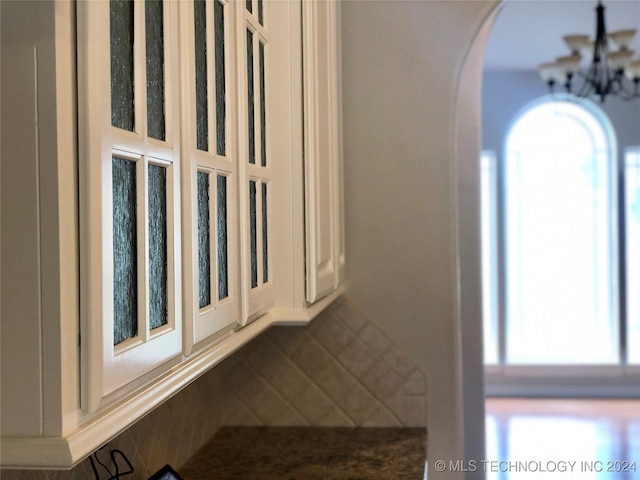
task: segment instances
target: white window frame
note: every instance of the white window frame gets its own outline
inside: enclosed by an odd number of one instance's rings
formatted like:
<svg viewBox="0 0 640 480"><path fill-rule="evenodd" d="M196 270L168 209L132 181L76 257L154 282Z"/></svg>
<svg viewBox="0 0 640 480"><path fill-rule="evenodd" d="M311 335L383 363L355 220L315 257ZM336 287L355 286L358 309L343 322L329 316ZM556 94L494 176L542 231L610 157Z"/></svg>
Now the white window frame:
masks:
<svg viewBox="0 0 640 480"><path fill-rule="evenodd" d="M489 396L551 396L636 397L640 395L640 365L628 365L625 360L625 352L621 350L619 363L608 365L510 365L505 363L506 339L505 311L504 300L499 300L498 343L499 347L498 364L485 365L485 393ZM498 195L498 233L501 238L504 234L504 182L502 170L504 166L498 162L498 183L495 190ZM617 161L617 148L613 129L602 112L594 105L586 100L579 102L605 124L605 129L609 129L609 139L612 150L612 163ZM498 282L499 296L504 296L504 252L499 239L498 254ZM523 108L515 118L519 118L523 113L541 102L570 98L559 95L553 98L547 96L532 102ZM618 232L617 219L613 218L612 230ZM612 202L617 196L617 187L612 187ZM619 262L618 256L614 255L613 262ZM613 209L620 210L619 205Z"/></svg>
<svg viewBox="0 0 640 480"><path fill-rule="evenodd" d="M625 339L624 346L623 357L627 364L631 366L640 368L640 344L635 345L636 351L633 352L634 356L631 356L630 347L630 330L632 322L640 322L640 300L639 293L635 290L635 298L632 298L630 292L634 291L629 284L632 281L636 282L640 281L640 277L638 273L638 269L634 270L630 267L629 256L633 253L637 259L638 255L630 241L630 237L628 227L627 206L630 194L627 189L628 183L628 170L632 164L634 168L640 168L640 146L630 146L624 149L623 165L624 177L624 194L625 192L624 204L620 211L621 218L620 222L624 227L624 238L622 248L624 252L622 261L625 287L621 301L624 306L623 322L621 326L623 330ZM635 302L632 308L631 304L632 300ZM632 314L636 314L636 318L632 318Z"/></svg>

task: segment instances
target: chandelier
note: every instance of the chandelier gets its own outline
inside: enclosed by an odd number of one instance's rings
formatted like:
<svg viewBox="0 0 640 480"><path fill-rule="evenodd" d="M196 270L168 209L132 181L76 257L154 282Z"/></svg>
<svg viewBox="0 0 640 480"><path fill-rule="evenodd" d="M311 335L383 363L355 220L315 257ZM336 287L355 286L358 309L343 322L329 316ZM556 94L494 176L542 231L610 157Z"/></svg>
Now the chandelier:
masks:
<svg viewBox="0 0 640 480"><path fill-rule="evenodd" d="M555 62L540 65L537 69L553 94L555 85L563 85L567 93L583 98L594 97L604 104L606 96L617 96L625 100L640 99L640 59L631 60L635 52L629 48L636 31L632 29L618 31L606 34L605 8L599 0L596 9L596 31L594 40L590 40L588 35L568 35L563 37L572 54L556 58ZM583 57L582 52L591 58L591 63L585 69L580 66ZM612 44L618 47L617 51L610 51Z"/></svg>

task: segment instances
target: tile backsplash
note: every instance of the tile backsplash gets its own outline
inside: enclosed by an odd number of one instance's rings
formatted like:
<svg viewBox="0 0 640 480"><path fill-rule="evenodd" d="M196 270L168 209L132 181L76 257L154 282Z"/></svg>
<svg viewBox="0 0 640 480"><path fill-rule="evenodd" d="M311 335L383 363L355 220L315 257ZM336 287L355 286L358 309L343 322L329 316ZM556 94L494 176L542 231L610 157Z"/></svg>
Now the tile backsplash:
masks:
<svg viewBox="0 0 640 480"><path fill-rule="evenodd" d="M145 479L169 462L177 470L224 425L305 426L361 426L365 427L398 426L426 427L426 384L424 374L348 299L343 296L305 327L274 327L237 352L135 424L108 444L106 449L118 449L125 453L134 466L134 474L124 478ZM96 479L88 459L69 471L1 470L1 480L37 480ZM100 479L110 476L104 472Z"/></svg>
<svg viewBox="0 0 640 480"><path fill-rule="evenodd" d="M424 374L415 367L374 324L369 321L349 300L341 298L305 328L279 327L271 329L246 347L240 355L235 356L226 377L226 382L234 407L225 421L229 425L312 426L426 426L426 388Z"/></svg>

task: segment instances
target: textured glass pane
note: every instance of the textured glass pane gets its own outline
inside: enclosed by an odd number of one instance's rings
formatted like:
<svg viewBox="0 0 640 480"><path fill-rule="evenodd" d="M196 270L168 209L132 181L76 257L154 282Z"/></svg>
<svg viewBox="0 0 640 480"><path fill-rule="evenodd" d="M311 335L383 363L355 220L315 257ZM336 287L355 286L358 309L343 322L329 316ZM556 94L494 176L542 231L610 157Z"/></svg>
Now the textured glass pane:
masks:
<svg viewBox="0 0 640 480"><path fill-rule="evenodd" d="M263 283L268 283L268 240L267 207L267 184L262 182L262 232L263 254Z"/></svg>
<svg viewBox="0 0 640 480"><path fill-rule="evenodd" d="M116 127L130 131L134 131L135 126L134 119L134 56L133 52L134 40L134 5L132 1L122 0L112 0L110 4L111 91L111 107L112 125Z"/></svg>
<svg viewBox="0 0 640 480"><path fill-rule="evenodd" d="M265 83L265 53L264 44L260 42L259 46L260 90L260 115L261 137L261 165L265 167L267 162L266 155L266 114Z"/></svg>
<svg viewBox="0 0 640 480"><path fill-rule="evenodd" d="M219 1L214 1L215 40L216 98L216 126L217 148L217 155L226 155L226 100L225 69L225 50L224 7Z"/></svg>
<svg viewBox="0 0 640 480"><path fill-rule="evenodd" d="M227 249L228 245L227 232L227 177L219 175L217 178L217 218L218 258L218 298L221 299L228 297L228 260Z"/></svg>
<svg viewBox="0 0 640 480"><path fill-rule="evenodd" d="M196 116L196 143L197 149L204 151L208 151L209 146L208 129L208 91L207 68L206 16L206 6L204 0L194 0L195 36L195 50Z"/></svg>
<svg viewBox="0 0 640 480"><path fill-rule="evenodd" d="M249 12L252 12L252 0L246 0L246 7Z"/></svg>
<svg viewBox="0 0 640 480"><path fill-rule="evenodd" d="M258 0L258 13L259 23L262 25L264 25L264 21L263 4L263 0Z"/></svg>
<svg viewBox="0 0 640 480"><path fill-rule="evenodd" d="M199 277L199 307L202 308L211 304L211 269L210 246L210 226L209 187L209 174L202 172L198 172L197 177L198 209L198 243Z"/></svg>
<svg viewBox="0 0 640 480"><path fill-rule="evenodd" d="M247 77L248 99L248 145L249 163L255 164L255 134L254 111L254 79L253 56L253 33L249 30L247 30Z"/></svg>
<svg viewBox="0 0 640 480"><path fill-rule="evenodd" d="M136 181L136 163L114 157L112 163L113 213L113 235L114 297L114 345L138 335L138 319L137 310L138 306L137 273L137 248Z"/></svg>
<svg viewBox="0 0 640 480"><path fill-rule="evenodd" d="M168 321L168 288L167 223L166 168L149 164L148 171L149 250L149 305L150 325L151 329L166 325Z"/></svg>
<svg viewBox="0 0 640 480"><path fill-rule="evenodd" d="M163 0L146 0L145 5L146 56L147 94L147 127L149 136L161 140L165 140L165 115L164 46Z"/></svg>
<svg viewBox="0 0 640 480"><path fill-rule="evenodd" d="M254 288L258 286L257 262L257 240L256 195L256 181L250 181L250 186L249 190L250 198L250 244L251 266L251 288Z"/></svg>

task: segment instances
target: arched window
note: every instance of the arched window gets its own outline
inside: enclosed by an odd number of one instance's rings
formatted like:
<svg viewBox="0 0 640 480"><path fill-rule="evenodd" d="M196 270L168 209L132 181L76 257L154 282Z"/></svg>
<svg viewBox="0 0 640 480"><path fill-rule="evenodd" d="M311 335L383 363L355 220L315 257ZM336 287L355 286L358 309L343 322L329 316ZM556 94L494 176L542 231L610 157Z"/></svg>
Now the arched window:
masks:
<svg viewBox="0 0 640 480"><path fill-rule="evenodd" d="M613 177L615 170L615 142L608 120L596 107L570 101L555 100L539 102L526 109L513 125L507 136L503 167L504 259L505 362L511 364L579 364L614 363L618 361L617 278L614 227L615 218Z"/></svg>

